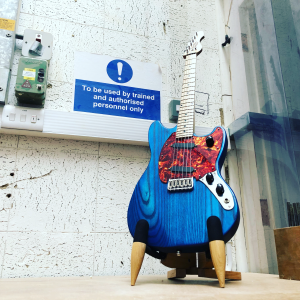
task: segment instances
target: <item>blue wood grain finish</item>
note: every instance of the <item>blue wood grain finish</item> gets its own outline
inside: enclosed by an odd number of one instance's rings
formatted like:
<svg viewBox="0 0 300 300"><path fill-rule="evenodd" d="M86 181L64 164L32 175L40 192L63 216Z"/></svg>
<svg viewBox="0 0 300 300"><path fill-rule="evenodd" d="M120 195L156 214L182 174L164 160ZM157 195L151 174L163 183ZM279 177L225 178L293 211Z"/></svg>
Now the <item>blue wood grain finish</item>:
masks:
<svg viewBox="0 0 300 300"><path fill-rule="evenodd" d="M176 131L176 127L171 129L165 128L159 121L155 121L151 126L149 130L149 142L151 153L149 165L137 184L134 191L129 205L127 218L129 230L134 237L135 227L140 218L148 221L149 225L149 234L147 244L154 249L169 253L178 251L185 252L204 251L208 245L208 238L206 224L206 220L211 216L216 216L220 218L222 225L224 237L226 242L234 235L238 227L239 221L239 210L237 201L232 191L235 204L233 209L229 211L224 210L215 197L203 183L194 179L194 190L186 192L169 192L166 185L159 180L158 167L159 155L165 142L172 133ZM223 128L223 143L216 164L217 171L220 177L220 171L226 155L227 149L227 137Z"/></svg>

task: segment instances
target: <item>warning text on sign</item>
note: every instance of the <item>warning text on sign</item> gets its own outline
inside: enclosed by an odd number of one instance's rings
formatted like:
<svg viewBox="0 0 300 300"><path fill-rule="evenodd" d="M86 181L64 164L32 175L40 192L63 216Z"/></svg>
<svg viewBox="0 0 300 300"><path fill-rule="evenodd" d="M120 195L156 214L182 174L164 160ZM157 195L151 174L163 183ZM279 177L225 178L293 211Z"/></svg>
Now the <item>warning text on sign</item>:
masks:
<svg viewBox="0 0 300 300"><path fill-rule="evenodd" d="M126 117L147 119L154 120L160 120L160 92L156 91L118 85L114 85L110 84L76 79L75 84L74 111L79 111L112 115Z"/></svg>

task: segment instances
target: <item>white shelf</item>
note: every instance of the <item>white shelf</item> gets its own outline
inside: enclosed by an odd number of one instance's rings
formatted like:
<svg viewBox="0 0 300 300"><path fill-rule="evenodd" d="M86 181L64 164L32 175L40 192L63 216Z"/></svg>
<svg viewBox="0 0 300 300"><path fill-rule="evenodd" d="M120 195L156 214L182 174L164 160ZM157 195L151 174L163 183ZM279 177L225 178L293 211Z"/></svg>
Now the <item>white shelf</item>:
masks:
<svg viewBox="0 0 300 300"><path fill-rule="evenodd" d="M53 110L45 110L44 117L44 126L42 132L16 129L0 128L1 133L38 136L59 138L79 140L98 141L127 144L148 145L148 131L150 126L153 121L149 120L138 119L95 114L78 112L65 112ZM210 133L213 128L209 127L196 127L194 132L198 135L206 135ZM163 125L169 128L173 127L177 124L171 123L164 123Z"/></svg>

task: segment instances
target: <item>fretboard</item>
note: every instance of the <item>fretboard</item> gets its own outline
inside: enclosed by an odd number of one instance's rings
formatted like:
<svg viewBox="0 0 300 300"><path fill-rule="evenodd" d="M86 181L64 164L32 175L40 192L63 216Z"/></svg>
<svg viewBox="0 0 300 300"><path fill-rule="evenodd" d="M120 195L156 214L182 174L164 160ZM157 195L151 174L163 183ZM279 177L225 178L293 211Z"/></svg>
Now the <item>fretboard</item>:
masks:
<svg viewBox="0 0 300 300"><path fill-rule="evenodd" d="M184 77L183 79L182 92L180 104L180 109L178 119L177 129L176 134L176 138L190 137L193 136L194 128L194 118L195 96L195 76L196 58L196 54L191 54L186 57L185 62Z"/></svg>

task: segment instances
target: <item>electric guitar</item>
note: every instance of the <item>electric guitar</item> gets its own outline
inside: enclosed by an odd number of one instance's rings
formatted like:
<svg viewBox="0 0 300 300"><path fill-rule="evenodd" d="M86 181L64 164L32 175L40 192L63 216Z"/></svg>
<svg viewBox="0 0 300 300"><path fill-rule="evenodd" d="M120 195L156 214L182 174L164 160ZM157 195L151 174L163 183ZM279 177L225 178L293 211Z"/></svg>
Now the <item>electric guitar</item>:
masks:
<svg viewBox="0 0 300 300"><path fill-rule="evenodd" d="M225 243L231 239L238 227L240 214L237 201L233 192L221 176L220 171L226 155L228 142L226 132L221 126L216 126L208 136L195 136L194 131L195 82L196 66L196 58L202 49L201 41L204 36L202 31L196 33L184 52L185 66L179 115L177 126L171 129L165 128L158 120L151 124L149 131L149 144L151 152L151 158L148 166L135 188L128 209L128 225L130 233L134 236L138 220L147 220L149 227L147 245L154 250L166 253L182 252L184 253L199 252L207 250L209 241L207 226L208 217L215 216L220 219Z"/></svg>

